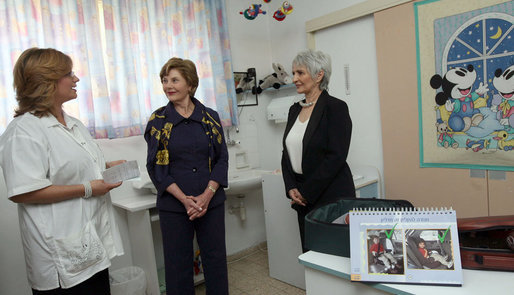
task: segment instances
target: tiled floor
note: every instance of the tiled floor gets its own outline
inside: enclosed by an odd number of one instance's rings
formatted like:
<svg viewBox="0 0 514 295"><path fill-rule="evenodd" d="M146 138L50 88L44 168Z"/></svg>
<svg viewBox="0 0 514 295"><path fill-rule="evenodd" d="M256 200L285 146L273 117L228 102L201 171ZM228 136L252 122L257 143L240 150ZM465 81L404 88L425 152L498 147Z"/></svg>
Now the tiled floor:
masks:
<svg viewBox="0 0 514 295"><path fill-rule="evenodd" d="M229 291L230 295L284 295L288 294L299 295L305 295L305 291L296 287L270 277L269 276L268 256L266 250L258 250L246 256L234 261L229 261L228 266ZM195 289L197 295L205 295L205 284L200 284Z"/></svg>

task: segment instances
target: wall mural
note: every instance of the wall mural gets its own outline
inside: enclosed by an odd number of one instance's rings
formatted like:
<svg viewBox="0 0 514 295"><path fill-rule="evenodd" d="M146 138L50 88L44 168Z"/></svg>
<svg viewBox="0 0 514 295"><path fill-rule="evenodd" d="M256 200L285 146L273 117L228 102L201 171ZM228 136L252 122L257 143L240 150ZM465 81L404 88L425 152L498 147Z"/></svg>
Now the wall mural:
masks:
<svg viewBox="0 0 514 295"><path fill-rule="evenodd" d="M514 171L514 30L513 1L430 0L415 3L418 73L418 92L420 124L420 167L441 167Z"/></svg>

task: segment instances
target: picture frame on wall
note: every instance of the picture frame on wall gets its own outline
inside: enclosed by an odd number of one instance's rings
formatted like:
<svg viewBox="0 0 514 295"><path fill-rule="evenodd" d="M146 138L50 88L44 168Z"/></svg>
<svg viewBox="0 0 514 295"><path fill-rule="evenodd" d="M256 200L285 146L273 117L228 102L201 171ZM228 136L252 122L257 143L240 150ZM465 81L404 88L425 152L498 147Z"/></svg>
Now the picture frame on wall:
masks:
<svg viewBox="0 0 514 295"><path fill-rule="evenodd" d="M514 68L514 1L502 0L484 0L471 3L465 0L428 0L414 3L416 24L418 79L420 167L434 167L514 171L514 110L510 110L511 100L510 95L514 80L508 79L508 75Z"/></svg>
<svg viewBox="0 0 514 295"><path fill-rule="evenodd" d="M237 105L242 107L245 106L254 106L258 105L258 93L252 93L252 89L255 89L257 86L257 82L255 76L255 72L250 71L246 72L233 72L236 92Z"/></svg>

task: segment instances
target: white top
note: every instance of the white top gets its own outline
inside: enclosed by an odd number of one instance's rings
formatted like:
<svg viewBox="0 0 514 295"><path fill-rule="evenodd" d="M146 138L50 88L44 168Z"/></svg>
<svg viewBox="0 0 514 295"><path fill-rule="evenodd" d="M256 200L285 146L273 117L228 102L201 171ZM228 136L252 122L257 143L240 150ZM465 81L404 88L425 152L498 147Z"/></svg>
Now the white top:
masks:
<svg viewBox="0 0 514 295"><path fill-rule="evenodd" d="M122 241L115 221L110 194L99 197L78 198L50 204L18 204L18 211L21 235L25 256L28 278L32 289L47 290L60 287L68 288L81 283L96 273L110 266L110 258L123 254ZM7 198L44 188L51 185L75 185L88 181L102 178L101 172L105 167L105 160L99 147L92 139L88 131L80 121L64 114L66 126L60 124L54 116L38 118L31 114L27 113L14 119L0 138L0 165L3 169L7 190Z"/></svg>
<svg viewBox="0 0 514 295"><path fill-rule="evenodd" d="M297 119L289 132L285 142L288 153L292 167L293 171L298 174L303 174L302 167L303 140L303 139L309 120L308 118L305 122L301 122L298 115Z"/></svg>

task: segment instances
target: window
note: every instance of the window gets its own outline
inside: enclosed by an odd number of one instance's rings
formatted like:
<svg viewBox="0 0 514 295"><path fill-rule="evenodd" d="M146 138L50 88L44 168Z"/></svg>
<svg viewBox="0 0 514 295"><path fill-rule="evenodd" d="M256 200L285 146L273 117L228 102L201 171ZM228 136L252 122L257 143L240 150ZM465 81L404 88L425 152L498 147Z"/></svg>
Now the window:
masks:
<svg viewBox="0 0 514 295"><path fill-rule="evenodd" d="M71 56L74 62L74 71L81 80L77 86L78 100L66 103L64 107L66 112L81 119L95 138L115 138L141 134L151 112L168 102L162 91L159 75L162 65L173 56L190 59L196 64L200 82L196 95L205 105L218 111L223 125L228 126L237 123L237 113L224 0L147 1L99 0L95 2L73 0L53 1L36 1L24 0L6 3L0 7L0 45L0 65L2 69L12 69L17 58L25 49L32 47L53 47ZM11 120L16 104L11 70L0 72L0 134Z"/></svg>
<svg viewBox="0 0 514 295"><path fill-rule="evenodd" d="M471 19L462 25L459 29L454 32L446 46L443 53L442 74L451 68L460 67L465 67L470 64L477 70L477 77L473 89L478 88L480 82L491 85L495 70L499 68L505 68L505 65L510 65L514 64L514 41L512 34L514 16L502 13L485 13Z"/></svg>

